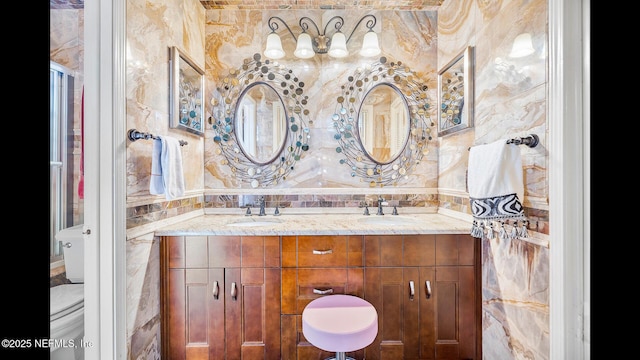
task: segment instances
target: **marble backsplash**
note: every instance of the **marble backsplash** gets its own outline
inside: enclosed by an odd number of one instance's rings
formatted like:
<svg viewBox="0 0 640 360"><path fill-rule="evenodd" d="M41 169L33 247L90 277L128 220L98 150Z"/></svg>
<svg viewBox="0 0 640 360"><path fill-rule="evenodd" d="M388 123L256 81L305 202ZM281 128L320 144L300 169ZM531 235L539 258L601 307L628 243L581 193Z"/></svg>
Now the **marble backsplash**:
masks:
<svg viewBox="0 0 640 360"><path fill-rule="evenodd" d="M380 196L391 206L429 209L434 212L441 208L469 215L471 214L468 197L439 194L418 193L388 193L380 192L373 194L360 193L356 194L264 194L266 208L273 208L277 206L284 211L297 208L322 210L319 208L348 208L368 206L376 206ZM230 194L226 195L200 195L177 200L165 201L156 201L127 207L127 229L145 225L197 210L238 209L239 212L254 200L259 195L249 195ZM548 235L548 211L525 207L525 215L529 221L528 226L529 231Z"/></svg>

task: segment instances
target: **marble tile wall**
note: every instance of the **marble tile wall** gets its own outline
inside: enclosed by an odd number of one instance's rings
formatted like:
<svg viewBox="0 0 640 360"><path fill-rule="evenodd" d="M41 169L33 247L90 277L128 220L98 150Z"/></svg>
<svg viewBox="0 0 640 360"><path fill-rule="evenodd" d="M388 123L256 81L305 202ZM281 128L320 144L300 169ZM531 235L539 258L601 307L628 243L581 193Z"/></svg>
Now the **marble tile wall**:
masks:
<svg viewBox="0 0 640 360"><path fill-rule="evenodd" d="M160 248L159 239L150 234L127 240L126 253L126 272L127 276L126 293L127 311L126 309L128 359L154 360L159 359L161 339L160 298Z"/></svg>
<svg viewBox="0 0 640 360"><path fill-rule="evenodd" d="M129 41L128 59L129 71L127 111L129 125L143 131L174 136L190 141L189 145L182 147L187 191L185 196L198 203L201 194L244 194L252 187L236 178L213 140L213 130L207 129L204 138L168 127L168 94L167 45L152 38L159 33L173 34L174 30L154 28L163 22L148 26L148 15L134 18L128 28L137 35ZM309 60L300 60L290 55L296 43L285 29L280 32L287 56L279 61L305 82L305 93L310 99L308 107L312 121L310 147L286 181L270 189L287 189L302 194L317 194L319 190L335 190L333 194L349 197L349 190L366 188L359 178L350 176L350 168L339 163L331 117L336 108L336 99L340 87L364 59L359 56L338 60L322 55ZM274 15L282 17L297 34L299 27L297 21L301 16L308 16L321 24L334 15L343 15L347 20L357 19L365 13L355 10L209 10L205 12L204 34L189 35L189 39L203 39L203 61L207 79L206 102L212 97L220 78L231 70L238 69L244 60L263 50L268 18ZM528 121L519 120L512 125L483 135L474 129L431 141L428 154L406 182L394 187L386 187L383 191L398 195L410 193L403 188L421 188L428 192L438 193L442 202L440 206L469 214L469 208L458 204L468 202L466 191L466 164L469 145L491 141L500 136L523 136L541 127L528 128ZM430 94L436 106L437 71L454 53L437 55L436 13L432 11L390 11L371 11L378 19L375 30L380 33L382 55L401 61L424 79L430 88ZM150 155L152 146L146 140L128 144L127 187L130 212L137 218L129 218L129 227L142 224L140 216L147 204L162 202L160 197L149 195L148 188L151 162ZM546 229L546 158L543 152L523 147L526 185L525 208L538 211L536 229ZM486 128L495 129L498 121L502 123L521 114L504 111L511 105L489 106L483 105L503 98L498 94L483 94L477 105L478 118L487 109L498 109L499 114L488 114L493 119ZM528 87L527 103L539 110L541 101L540 86ZM517 89L539 79L540 74L535 73L518 84L508 84ZM356 52L364 28L355 32L349 47ZM477 73L488 79L497 78L495 67L492 63L489 71ZM179 20L173 11L164 25L169 28ZM535 116L538 123L542 117L532 112L523 119ZM133 2L130 6L138 11L146 10ZM350 32L354 24L346 21L345 28ZM485 55L485 51L477 51L480 62ZM184 48L196 48L196 45L178 45ZM213 108L207 107L206 117L210 116ZM204 206L220 207L220 204L208 203ZM504 39L503 52L510 45ZM192 55L200 62L200 52ZM175 45L177 41L169 40L169 46ZM465 15L472 10L466 5ZM539 134L544 142L544 134Z"/></svg>
<svg viewBox="0 0 640 360"><path fill-rule="evenodd" d="M187 193L184 199L165 201L164 197L149 196L149 180L151 161L152 142L147 140L127 141L127 226L132 227L144 222L148 223L201 208L203 201L203 138L187 132L169 128L169 48L176 45L200 66L204 69L204 40L205 10L197 0L158 0L154 1L128 0L127 5L127 52L126 56L127 72L126 97L127 128L159 135L171 136L187 141L188 145L181 147ZM127 278L126 302L127 334L127 359L160 360L160 279L159 242L150 234L127 240L126 250Z"/></svg>
<svg viewBox="0 0 640 360"><path fill-rule="evenodd" d="M199 2L194 0L175 1L147 1L133 0L127 2L127 72L126 99L127 129L135 129L157 135L170 136L187 141L187 145L181 147L185 180L186 196L203 193L203 137L182 130L169 128L169 50L175 45L204 69L204 40L205 10ZM151 170L151 155L153 146L151 140L138 140L133 142L127 141L127 202L138 201L141 195L152 200L160 197L149 195L149 181Z"/></svg>
<svg viewBox="0 0 640 360"><path fill-rule="evenodd" d="M225 158L217 152L218 145L213 142L213 131L208 126L204 138L168 128L168 92L167 47L180 44L159 42L151 37L163 34L172 35L172 23L178 22L176 12L172 12L165 24L170 29L156 29L148 24L147 16L135 17L128 26L129 31L137 35L129 40L128 58L127 107L128 126L142 131L173 136L189 141L189 145L182 147L187 196L204 192L225 189L231 193L252 187L237 180L229 166L223 164ZM312 195L317 188L331 189L362 188L363 184L360 179L351 177L349 168L339 163L340 156L335 150L338 144L333 137L335 132L331 118L336 107L341 85L347 82L347 77L365 61L372 62L357 55L344 60L336 60L324 55L308 60L299 60L291 54L295 46L294 39L287 33L281 33L285 50L290 54L278 61L293 71L305 84L305 94L309 96L308 110L312 121L310 147L287 180L274 187L285 189L301 189ZM347 19L345 27L349 32L364 13L352 11L325 11L317 10L281 11L207 10L203 50L207 84L205 98L208 103L221 78L231 70L239 68L245 59L262 52L268 28L266 24L269 16L278 15L289 23L295 32L299 32L297 21L301 16L308 16L320 24L337 14ZM435 107L436 70L435 27L435 12L372 11L378 18L375 30L380 33L382 52L391 61L401 61L427 82L430 96ZM152 147L149 141L139 141L128 143L127 178L128 202L143 202L147 199L158 200L148 194ZM399 187L436 189L437 184L437 142L431 141L429 153L407 181ZM349 44L352 53L356 53L366 27L360 25ZM128 6L134 11L146 11L134 3ZM187 51L198 62L201 56ZM206 107L206 117L210 116L212 108ZM390 193L403 190L389 189Z"/></svg>
<svg viewBox="0 0 640 360"><path fill-rule="evenodd" d="M466 167L468 160L468 146L535 133L540 137L540 144L535 148L521 147L526 186L524 203L529 218L541 232L548 233L548 193L547 154L545 149L547 130L546 126L547 36L547 2L543 0L526 1L506 0L473 1L469 0L446 0L438 12L438 67L440 68L468 45L475 46L475 127L440 139L439 168L439 192L443 208L448 206L446 197L450 195L455 202L458 193L466 191ZM482 239L482 331L483 359L549 359L549 245L526 242L519 240ZM531 33L535 53L522 58L509 58L514 37L525 32Z"/></svg>
<svg viewBox="0 0 640 360"><path fill-rule="evenodd" d="M345 20L343 32L348 36L360 18L366 14L374 14L377 19L374 29L379 35L382 53L391 62L402 62L430 87L428 92L435 110L436 88L436 48L435 43L436 21L435 12L336 10L287 10L283 11L261 10L207 10L206 42L207 94L213 94L220 81L229 71L240 68L244 60L264 50L266 36L270 31L266 23L271 16L279 16L290 26L296 35L301 32L298 20L304 16L311 18L322 28L334 15L341 15ZM310 97L305 109L309 110L310 128L310 149L301 160L296 163L295 168L286 181L271 188L278 189L304 189L309 194L317 193L316 188L340 190L367 187L359 177L352 177L349 167L338 162L344 155L337 153L335 149L340 144L334 139L335 131L331 117L337 109L337 97L341 95L341 88L358 67L376 60L357 55L366 28L361 24L356 30L348 46L351 56L343 59L335 59L325 55L317 55L311 59L303 60L294 58L295 40L282 24L278 23L280 27L279 33L287 56L277 61L288 68L305 84L304 93ZM212 141L213 130L208 130L205 142L205 189L251 189L250 185L237 180L229 166L223 164L224 156L217 153L218 145ZM389 187L386 191L401 192L403 187L435 188L437 184L437 145L434 140L429 145L430 151L407 181L395 187Z"/></svg>

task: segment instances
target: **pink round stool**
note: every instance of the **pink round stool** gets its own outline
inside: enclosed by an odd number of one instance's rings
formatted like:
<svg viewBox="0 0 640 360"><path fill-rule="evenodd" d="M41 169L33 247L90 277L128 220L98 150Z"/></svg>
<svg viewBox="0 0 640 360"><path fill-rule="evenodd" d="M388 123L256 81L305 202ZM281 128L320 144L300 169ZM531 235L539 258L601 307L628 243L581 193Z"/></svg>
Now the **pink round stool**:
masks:
<svg viewBox="0 0 640 360"><path fill-rule="evenodd" d="M377 313L373 305L361 298L349 295L329 295L312 300L302 312L302 330L305 337L312 345L326 351L336 352L335 360L346 360L346 352L354 351L364 348L373 342L377 334L378 328L378 322Z"/></svg>

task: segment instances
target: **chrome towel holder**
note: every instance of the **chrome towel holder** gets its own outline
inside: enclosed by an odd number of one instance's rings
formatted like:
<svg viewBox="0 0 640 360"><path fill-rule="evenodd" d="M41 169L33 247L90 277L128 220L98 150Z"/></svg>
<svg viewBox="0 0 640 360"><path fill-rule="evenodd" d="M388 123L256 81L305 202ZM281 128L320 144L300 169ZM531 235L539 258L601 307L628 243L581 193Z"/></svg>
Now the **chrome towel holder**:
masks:
<svg viewBox="0 0 640 360"><path fill-rule="evenodd" d="M525 145L526 145L531 148L532 148L536 147L539 143L539 139L538 135L534 134L530 134L529 136L509 139L506 142L506 144ZM470 147L467 149L469 150L472 148Z"/></svg>
<svg viewBox="0 0 640 360"><path fill-rule="evenodd" d="M147 140L152 139L157 140L155 139L159 139L158 137L150 133L142 132L139 131L135 129L130 129L127 136L129 140L133 142L134 141L141 139ZM188 144L188 142L183 140L179 140L179 145L183 146Z"/></svg>

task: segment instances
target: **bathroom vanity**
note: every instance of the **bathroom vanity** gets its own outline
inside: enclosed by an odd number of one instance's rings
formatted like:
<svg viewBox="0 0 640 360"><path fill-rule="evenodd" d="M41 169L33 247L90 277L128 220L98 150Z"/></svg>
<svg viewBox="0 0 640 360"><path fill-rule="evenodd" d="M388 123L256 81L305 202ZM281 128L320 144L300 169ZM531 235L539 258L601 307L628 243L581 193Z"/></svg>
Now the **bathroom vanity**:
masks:
<svg viewBox="0 0 640 360"><path fill-rule="evenodd" d="M480 252L479 241L468 235L470 224L440 214L372 215L367 217L360 214L289 214L280 216L205 215L155 231L161 240L162 358L179 359L320 359L335 355L312 346L303 336L301 314L307 304L318 297L334 294L347 294L367 299L376 309L379 320L378 335L369 347L347 354L355 359L481 359Z"/></svg>

